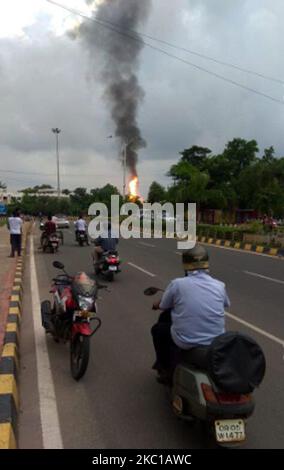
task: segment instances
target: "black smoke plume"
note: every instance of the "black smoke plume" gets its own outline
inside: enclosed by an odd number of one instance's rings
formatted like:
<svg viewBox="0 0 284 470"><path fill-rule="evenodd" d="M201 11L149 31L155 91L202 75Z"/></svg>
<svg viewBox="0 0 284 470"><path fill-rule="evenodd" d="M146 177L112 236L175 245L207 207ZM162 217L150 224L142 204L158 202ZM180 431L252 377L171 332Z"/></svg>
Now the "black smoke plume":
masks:
<svg viewBox="0 0 284 470"><path fill-rule="evenodd" d="M115 135L120 138L123 145L127 150L126 155L127 166L132 176L136 176L136 166L139 149L146 147L146 142L142 137L137 118L138 108L144 97L144 92L139 83L137 76L139 65L139 56L144 46L137 32L132 32L143 23L147 18L150 10L151 0L105 0L101 3L94 0L87 0L88 5L98 5L94 12L95 18L102 21L107 27L92 21L86 20L79 27L78 34L88 47L94 66L99 69L99 77L105 87L104 97L110 109L112 118L115 124Z"/></svg>

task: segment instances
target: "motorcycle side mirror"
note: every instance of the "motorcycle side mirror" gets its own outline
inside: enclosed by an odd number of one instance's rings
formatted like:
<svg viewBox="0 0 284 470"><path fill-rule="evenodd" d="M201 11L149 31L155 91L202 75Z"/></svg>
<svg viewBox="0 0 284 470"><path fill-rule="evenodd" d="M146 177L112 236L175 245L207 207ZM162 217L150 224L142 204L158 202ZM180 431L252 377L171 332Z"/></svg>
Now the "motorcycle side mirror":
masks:
<svg viewBox="0 0 284 470"><path fill-rule="evenodd" d="M64 269L64 265L60 262L58 261L54 261L53 264L54 267L58 269L62 270Z"/></svg>
<svg viewBox="0 0 284 470"><path fill-rule="evenodd" d="M144 290L144 295L148 296L152 296L156 294L157 292L162 291L162 289L154 287L150 287Z"/></svg>

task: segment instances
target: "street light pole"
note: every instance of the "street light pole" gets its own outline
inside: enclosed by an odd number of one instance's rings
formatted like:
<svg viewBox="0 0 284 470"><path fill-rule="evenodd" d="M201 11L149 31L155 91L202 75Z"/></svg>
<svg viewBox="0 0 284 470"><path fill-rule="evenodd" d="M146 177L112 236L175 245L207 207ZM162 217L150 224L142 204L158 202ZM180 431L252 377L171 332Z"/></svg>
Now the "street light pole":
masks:
<svg viewBox="0 0 284 470"><path fill-rule="evenodd" d="M60 184L60 175L59 156L59 135L61 131L61 129L57 128L52 128L52 132L56 135L56 150L57 168L57 194L59 199L61 193Z"/></svg>
<svg viewBox="0 0 284 470"><path fill-rule="evenodd" d="M127 140L123 146L122 149L123 168L123 198L125 201L126 193L126 178L127 160L127 148L130 142ZM111 135L106 138L111 139L114 137Z"/></svg>
<svg viewBox="0 0 284 470"><path fill-rule="evenodd" d="M124 147L123 158L123 198L125 201L126 193L126 168L127 154L127 150L128 142L126 142Z"/></svg>

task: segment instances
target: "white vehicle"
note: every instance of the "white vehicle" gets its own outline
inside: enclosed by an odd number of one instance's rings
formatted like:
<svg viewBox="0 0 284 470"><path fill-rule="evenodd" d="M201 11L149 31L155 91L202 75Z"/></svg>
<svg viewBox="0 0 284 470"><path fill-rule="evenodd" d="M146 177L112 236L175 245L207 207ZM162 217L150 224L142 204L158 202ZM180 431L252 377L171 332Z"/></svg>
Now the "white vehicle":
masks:
<svg viewBox="0 0 284 470"><path fill-rule="evenodd" d="M67 216L61 215L56 215L55 217L54 215L52 219L55 223L58 229L62 229L64 228L68 229L70 228L70 224L66 217Z"/></svg>

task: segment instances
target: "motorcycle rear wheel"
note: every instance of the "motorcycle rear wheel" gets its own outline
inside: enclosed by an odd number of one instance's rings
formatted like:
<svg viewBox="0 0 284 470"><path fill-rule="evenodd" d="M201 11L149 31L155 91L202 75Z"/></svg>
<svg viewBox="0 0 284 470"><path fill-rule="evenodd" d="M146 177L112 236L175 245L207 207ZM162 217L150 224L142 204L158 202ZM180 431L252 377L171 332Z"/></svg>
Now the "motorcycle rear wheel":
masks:
<svg viewBox="0 0 284 470"><path fill-rule="evenodd" d="M107 276L106 274L107 279L109 282L113 282L114 280L114 273L112 272L107 272Z"/></svg>
<svg viewBox="0 0 284 470"><path fill-rule="evenodd" d="M90 346L90 339L88 336L84 336L80 334L76 334L71 341L70 353L71 373L73 378L78 381L85 373L88 365L89 360Z"/></svg>

